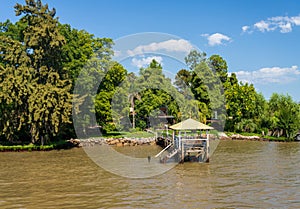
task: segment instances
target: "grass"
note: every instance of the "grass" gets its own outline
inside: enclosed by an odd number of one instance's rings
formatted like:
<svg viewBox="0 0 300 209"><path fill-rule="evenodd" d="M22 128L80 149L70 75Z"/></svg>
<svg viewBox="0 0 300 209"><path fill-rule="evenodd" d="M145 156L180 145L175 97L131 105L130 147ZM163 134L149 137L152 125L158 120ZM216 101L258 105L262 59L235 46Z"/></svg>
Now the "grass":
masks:
<svg viewBox="0 0 300 209"><path fill-rule="evenodd" d="M100 135L89 135L89 138L93 137L110 138L142 138L147 138L156 136L152 133L147 132L143 131L125 132L111 131L113 132L110 132L103 134L99 136Z"/></svg>
<svg viewBox="0 0 300 209"><path fill-rule="evenodd" d="M55 145L51 144L53 145L43 145L45 146L37 145L0 145L0 152L12 151L16 152L21 151L47 151L55 149Z"/></svg>
<svg viewBox="0 0 300 209"><path fill-rule="evenodd" d="M64 149L69 149L74 147L74 145L64 140L62 140L49 144L45 145L25 144L21 145L13 144L5 142L2 141L0 145L0 152L13 152L30 151L28 152L35 151L46 151Z"/></svg>
<svg viewBox="0 0 300 209"><path fill-rule="evenodd" d="M124 137L129 138L145 138L154 137L154 134L143 131L137 131L135 132L110 132L103 135L104 138L120 138Z"/></svg>
<svg viewBox="0 0 300 209"><path fill-rule="evenodd" d="M291 141L289 140L288 139L284 137L279 137L269 136L265 136L262 138L268 139L270 141L280 141L282 142Z"/></svg>

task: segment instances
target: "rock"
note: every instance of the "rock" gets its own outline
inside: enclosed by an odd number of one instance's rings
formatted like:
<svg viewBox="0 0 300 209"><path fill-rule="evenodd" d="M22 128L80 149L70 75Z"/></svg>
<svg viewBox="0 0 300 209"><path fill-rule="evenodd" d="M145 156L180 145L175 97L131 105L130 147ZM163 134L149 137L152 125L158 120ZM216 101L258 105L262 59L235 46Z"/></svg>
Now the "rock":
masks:
<svg viewBox="0 0 300 209"><path fill-rule="evenodd" d="M111 145L115 145L120 142L119 141L119 140L116 139L111 141L107 144Z"/></svg>
<svg viewBox="0 0 300 209"><path fill-rule="evenodd" d="M254 141L260 140L262 139L258 136L244 136L239 134L235 134L231 136L231 139L236 140L254 140L252 141L256 140Z"/></svg>
<svg viewBox="0 0 300 209"><path fill-rule="evenodd" d="M103 138L89 138L91 139L77 140L73 140L72 142L81 144L81 146L90 146L101 145L104 143L108 144L109 145L121 147L122 146L128 146L147 145L155 145L156 143L156 142L155 138L122 138L118 139L110 138L105 139Z"/></svg>
<svg viewBox="0 0 300 209"><path fill-rule="evenodd" d="M118 147L120 147L124 146L122 142L120 142L116 143L117 148Z"/></svg>
<svg viewBox="0 0 300 209"><path fill-rule="evenodd" d="M220 136L220 140L230 140L231 138L227 136Z"/></svg>
<svg viewBox="0 0 300 209"><path fill-rule="evenodd" d="M150 145L155 145L157 143L154 141L155 140L151 141Z"/></svg>
<svg viewBox="0 0 300 209"><path fill-rule="evenodd" d="M79 139L69 139L71 140L66 141L72 145L70 146L78 147L79 147L79 146L81 142Z"/></svg>

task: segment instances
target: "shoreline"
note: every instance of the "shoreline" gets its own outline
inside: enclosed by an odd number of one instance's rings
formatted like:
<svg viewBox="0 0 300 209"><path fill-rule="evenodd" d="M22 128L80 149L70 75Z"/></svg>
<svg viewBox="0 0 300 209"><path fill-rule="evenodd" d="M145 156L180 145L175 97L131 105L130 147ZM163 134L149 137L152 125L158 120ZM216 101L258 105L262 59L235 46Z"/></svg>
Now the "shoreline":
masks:
<svg viewBox="0 0 300 209"><path fill-rule="evenodd" d="M122 147L127 146L133 146L152 145L156 145L156 141L155 137L134 138L112 138L92 137L94 138L84 139L73 139L67 140L63 143L62 144L38 145L0 145L0 152L29 152L42 151L61 150L65 150L75 148L79 148L87 146L91 146L105 144L112 146Z"/></svg>
<svg viewBox="0 0 300 209"><path fill-rule="evenodd" d="M246 136L239 134L232 134L234 135L227 136L223 136L219 137L221 141L222 140L231 140L248 141L256 141L273 142L286 142L284 143L291 142L300 142L296 140L290 140L279 138L271 138L273 139L258 136L252 135L254 136Z"/></svg>
<svg viewBox="0 0 300 209"><path fill-rule="evenodd" d="M78 141L79 141L81 147L84 146L91 146L104 144L104 143L111 146L115 146L119 147L126 146L133 146L150 145L154 145L156 144L156 140L155 137L150 137L136 138L132 137L132 138L127 137L123 138L110 138L92 137L94 138L84 139L74 139Z"/></svg>
<svg viewBox="0 0 300 209"><path fill-rule="evenodd" d="M40 145L0 145L0 152L22 152L43 151L60 150L64 149L65 150L75 148L79 148L88 146L92 146L106 144L112 146L120 147L131 146L155 145L157 145L157 139L154 137L140 137L142 138L134 137L112 138L95 137L85 139L74 139L66 140L65 143L45 145L44 146ZM224 140L253 141L272 142L300 142L296 140L291 141L280 139L270 139L258 136L246 136L239 134L234 134L229 136L225 135L220 136L219 139Z"/></svg>

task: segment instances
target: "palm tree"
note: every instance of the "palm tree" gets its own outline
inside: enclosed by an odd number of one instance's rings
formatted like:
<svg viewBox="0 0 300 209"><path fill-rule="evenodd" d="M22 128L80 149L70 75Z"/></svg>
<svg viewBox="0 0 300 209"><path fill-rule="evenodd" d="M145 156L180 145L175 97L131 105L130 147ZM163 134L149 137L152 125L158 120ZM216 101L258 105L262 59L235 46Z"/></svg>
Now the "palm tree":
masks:
<svg viewBox="0 0 300 209"><path fill-rule="evenodd" d="M130 111L132 113L133 117L132 128L135 129L135 111L134 106L135 108L135 102L134 104L135 99L141 100L141 96L140 96L139 92L133 92L129 94L128 98L131 106Z"/></svg>

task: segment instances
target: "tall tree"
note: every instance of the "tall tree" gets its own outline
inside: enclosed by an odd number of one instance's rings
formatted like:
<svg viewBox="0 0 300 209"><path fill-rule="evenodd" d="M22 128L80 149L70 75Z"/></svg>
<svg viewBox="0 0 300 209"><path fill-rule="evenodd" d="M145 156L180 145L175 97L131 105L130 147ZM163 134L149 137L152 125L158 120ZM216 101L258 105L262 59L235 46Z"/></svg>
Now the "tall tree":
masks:
<svg viewBox="0 0 300 209"><path fill-rule="evenodd" d="M205 123L207 119L214 117L216 112L220 115L222 119L225 119L225 111L222 111L224 104L224 98L222 98L223 88L219 78L219 74L213 68L213 63L217 67L220 63L220 69L225 66L221 66L221 58L216 56L211 57L208 61L204 52L200 53L194 50L192 50L185 59L186 63L189 67L191 71L183 70L179 71L176 76L175 84L181 92L183 92L187 95L187 89L190 89L192 93L192 98L196 99L198 104L201 121ZM227 65L226 68L227 71Z"/></svg>
<svg viewBox="0 0 300 209"><path fill-rule="evenodd" d="M192 77L191 72L185 69L180 69L182 70L178 71L175 77L175 81L174 84L178 89L180 92L185 93L186 93L189 88L190 90L191 85L191 81Z"/></svg>
<svg viewBox="0 0 300 209"><path fill-rule="evenodd" d="M99 124L104 127L104 131L111 131L115 129L115 125L109 125L114 123L113 122L112 101L113 97L116 92L118 87L124 80L127 74L127 72L125 68L120 64L112 61L110 66L109 67L100 84L98 92L95 98L95 108L97 119L98 124Z"/></svg>
<svg viewBox="0 0 300 209"><path fill-rule="evenodd" d="M206 61L206 54L205 52L201 52L203 53L196 51L198 50L193 50L191 51L190 51L188 55L185 58L185 62L190 69L191 70L195 69L197 65L203 61Z"/></svg>
<svg viewBox="0 0 300 209"><path fill-rule="evenodd" d="M283 136L287 137L288 139L292 139L300 128L300 109L299 104L293 101L291 96L287 95L282 95L275 93L271 96L271 97L269 101L269 111L272 127L271 127L273 132L281 130L283 131Z"/></svg>
<svg viewBox="0 0 300 209"><path fill-rule="evenodd" d="M257 93L252 83L251 84L238 82L236 75L233 72L224 84L225 89L226 109L229 120L226 121L226 130L231 131L243 131L241 130L248 131L258 131L259 126L255 126L252 124L258 124L262 123L264 112L265 104L265 100L262 95ZM249 127L251 126L251 128L246 128Z"/></svg>
<svg viewBox="0 0 300 209"><path fill-rule="evenodd" d="M72 98L70 93L71 85L68 78L68 74L62 65L62 48L65 43L65 38L58 32L58 20L54 18L55 14L55 9L49 10L48 5L43 5L40 0L27 0L25 5L16 4L15 9L17 17L23 15L20 20L25 28L20 30L23 34L17 37L23 37L23 40L15 40L10 36L0 36L1 42L0 50L2 55L4 68L1 73L1 79L0 86L1 92L0 101L10 107L13 114L6 113L0 120L3 127L2 133L11 140L21 132L27 133L33 143L39 142L43 143L44 141L54 137L59 131L62 124L70 122L69 119L71 112L71 102Z"/></svg>
<svg viewBox="0 0 300 209"><path fill-rule="evenodd" d="M209 57L208 62L211 67L216 71L216 73L220 79L222 83L225 83L227 79L228 73L227 75L228 67L226 61L219 55L213 55Z"/></svg>

